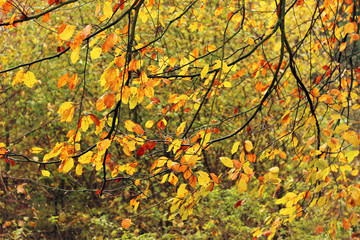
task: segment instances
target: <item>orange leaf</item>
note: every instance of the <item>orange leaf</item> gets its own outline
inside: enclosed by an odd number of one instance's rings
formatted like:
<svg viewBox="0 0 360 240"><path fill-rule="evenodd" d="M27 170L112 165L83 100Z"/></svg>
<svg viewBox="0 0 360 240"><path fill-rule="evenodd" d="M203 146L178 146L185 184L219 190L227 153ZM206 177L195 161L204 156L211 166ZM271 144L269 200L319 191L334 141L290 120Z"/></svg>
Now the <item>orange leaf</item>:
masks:
<svg viewBox="0 0 360 240"><path fill-rule="evenodd" d="M104 103L106 107L107 108L111 108L115 103L115 94L113 93L111 93L107 95L104 98Z"/></svg>
<svg viewBox="0 0 360 240"><path fill-rule="evenodd" d="M249 153L247 156L247 157L250 163L251 162L255 162L256 160L256 155L253 153Z"/></svg>
<svg viewBox="0 0 360 240"><path fill-rule="evenodd" d="M138 134L143 134L144 132L143 128L138 124L134 124L136 125L133 127L134 132Z"/></svg>
<svg viewBox="0 0 360 240"><path fill-rule="evenodd" d="M102 46L103 53L105 53L109 51L117 42L118 36L114 33L108 36L106 40Z"/></svg>
<svg viewBox="0 0 360 240"><path fill-rule="evenodd" d="M316 230L319 235L321 233L324 232L324 230L322 226L318 225L317 224Z"/></svg>
<svg viewBox="0 0 360 240"><path fill-rule="evenodd" d="M87 115L90 116L90 117L97 127L98 126L100 125L100 122L96 116L92 114Z"/></svg>
<svg viewBox="0 0 360 240"><path fill-rule="evenodd" d="M218 184L219 182L218 178L214 173L210 173L210 175L213 181Z"/></svg>
<svg viewBox="0 0 360 240"><path fill-rule="evenodd" d="M66 74L61 77L60 78L58 81L58 88L60 88L68 83L69 73Z"/></svg>
<svg viewBox="0 0 360 240"><path fill-rule="evenodd" d="M194 175L190 177L189 181L190 187L191 185L194 189L195 188L197 180L196 176Z"/></svg>
<svg viewBox="0 0 360 240"><path fill-rule="evenodd" d="M76 86L77 82L77 74L75 74L69 79L68 83L69 85L69 89L71 90Z"/></svg>
<svg viewBox="0 0 360 240"><path fill-rule="evenodd" d="M343 218L343 222L342 220L343 224L343 226L345 230L349 230L350 228L350 222L345 218Z"/></svg>
<svg viewBox="0 0 360 240"><path fill-rule="evenodd" d="M97 101L96 103L96 107L98 111L101 111L105 109L106 107L104 103L104 97L100 97Z"/></svg>
<svg viewBox="0 0 360 240"><path fill-rule="evenodd" d="M127 219L124 219L122 220L121 225L124 229L128 229L130 227L131 223L131 219L125 218Z"/></svg>
<svg viewBox="0 0 360 240"><path fill-rule="evenodd" d="M42 17L44 22L48 22L50 19L50 13L46 13L48 14L43 15L43 17Z"/></svg>

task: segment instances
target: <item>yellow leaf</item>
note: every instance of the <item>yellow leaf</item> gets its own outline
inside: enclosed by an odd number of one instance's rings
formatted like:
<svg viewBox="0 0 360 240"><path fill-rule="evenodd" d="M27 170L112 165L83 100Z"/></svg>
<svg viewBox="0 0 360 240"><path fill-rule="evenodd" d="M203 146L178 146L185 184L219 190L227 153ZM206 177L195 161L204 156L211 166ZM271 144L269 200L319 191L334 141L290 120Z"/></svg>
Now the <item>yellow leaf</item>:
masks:
<svg viewBox="0 0 360 240"><path fill-rule="evenodd" d="M272 174L277 174L279 172L279 168L278 167L274 167L270 169L269 168L269 172L274 173Z"/></svg>
<svg viewBox="0 0 360 240"><path fill-rule="evenodd" d="M186 188L187 184L183 183L184 184L181 184L177 191L177 197L182 198L185 196L188 191Z"/></svg>
<svg viewBox="0 0 360 240"><path fill-rule="evenodd" d="M239 192L241 193L246 191L247 189L247 184L244 178L241 178L239 182Z"/></svg>
<svg viewBox="0 0 360 240"><path fill-rule="evenodd" d="M75 171L78 176L82 175L83 171L83 166L80 164L79 163L76 167Z"/></svg>
<svg viewBox="0 0 360 240"><path fill-rule="evenodd" d="M201 171L199 171L197 172L199 176L198 179L199 185L203 186L204 185L205 185L211 181L209 176L208 173Z"/></svg>
<svg viewBox="0 0 360 240"><path fill-rule="evenodd" d="M70 39L71 38L76 27L77 26L67 25L66 25L65 29L59 34L59 38L62 40L66 41Z"/></svg>
<svg viewBox="0 0 360 240"><path fill-rule="evenodd" d="M79 160L79 163L83 164L87 164L91 162L92 157L93 153L94 152L90 151L86 153L79 157L78 162Z"/></svg>
<svg viewBox="0 0 360 240"><path fill-rule="evenodd" d="M16 73L14 80L13 78L12 86L17 85L15 84L20 83L24 81L24 72L22 69L20 70Z"/></svg>
<svg viewBox="0 0 360 240"><path fill-rule="evenodd" d="M64 160L65 162L63 168L63 173L67 173L68 172L72 169L74 165L74 161L73 158L68 158Z"/></svg>
<svg viewBox="0 0 360 240"><path fill-rule="evenodd" d="M80 47L78 47L72 51L70 58L73 64L74 64L78 61L79 57Z"/></svg>
<svg viewBox="0 0 360 240"><path fill-rule="evenodd" d="M36 153L34 154L39 153L42 151L43 151L43 149L38 147L34 147L30 149L31 154L32 153Z"/></svg>
<svg viewBox="0 0 360 240"><path fill-rule="evenodd" d="M209 70L209 65L208 64L202 69L201 74L201 78L205 78Z"/></svg>
<svg viewBox="0 0 360 240"><path fill-rule="evenodd" d="M245 142L245 149L247 152L251 152L252 148L253 150L253 145L251 141L247 140Z"/></svg>
<svg viewBox="0 0 360 240"><path fill-rule="evenodd" d="M208 45L208 51L211 52L216 50L216 46L212 45Z"/></svg>
<svg viewBox="0 0 360 240"><path fill-rule="evenodd" d="M126 120L125 123L125 127L128 131L133 132L134 132L133 128L137 125L130 120Z"/></svg>
<svg viewBox="0 0 360 240"><path fill-rule="evenodd" d="M111 6L111 1L107 1L107 3L106 1L103 7L103 11L106 18L110 18L112 16L113 12Z"/></svg>
<svg viewBox="0 0 360 240"><path fill-rule="evenodd" d="M349 131L345 132L342 136L342 138L346 140L351 143L354 147L358 147L359 143L360 145L360 140L358 138L358 134L354 131Z"/></svg>
<svg viewBox="0 0 360 240"><path fill-rule="evenodd" d="M348 151L345 153L345 157L346 157L349 163L351 163L354 159L355 157L359 155L359 151L357 150L353 150L355 151Z"/></svg>
<svg viewBox="0 0 360 240"><path fill-rule="evenodd" d="M165 174L162 178L161 183L160 181L161 184L165 183L167 179L169 174ZM159 170L161 170L160 168Z"/></svg>
<svg viewBox="0 0 360 240"><path fill-rule="evenodd" d="M27 87L32 88L34 84L38 82L35 77L35 75L31 72L29 71L25 73L24 76L24 83Z"/></svg>
<svg viewBox="0 0 360 240"><path fill-rule="evenodd" d="M154 125L154 121L150 120L149 120L145 123L145 126L146 128L150 128Z"/></svg>
<svg viewBox="0 0 360 240"><path fill-rule="evenodd" d="M161 167L165 165L165 164L168 160L169 159L165 157L161 157L158 159L157 166L157 167Z"/></svg>
<svg viewBox="0 0 360 240"><path fill-rule="evenodd" d="M220 160L226 167L233 168L234 165L233 164L232 160L230 158L226 157L220 157Z"/></svg>
<svg viewBox="0 0 360 240"><path fill-rule="evenodd" d="M252 38L251 37L248 41L249 45L254 45L255 43L254 39Z"/></svg>
<svg viewBox="0 0 360 240"><path fill-rule="evenodd" d="M186 122L182 122L178 128L177 129L176 136L178 136L183 132L185 128Z"/></svg>
<svg viewBox="0 0 360 240"><path fill-rule="evenodd" d="M57 112L57 113L61 115L61 122L65 121L66 122L71 122L75 108L74 106L73 108L73 102L66 102L62 104Z"/></svg>
<svg viewBox="0 0 360 240"><path fill-rule="evenodd" d="M90 53L91 59L93 60L99 58L101 54L102 50L100 47L94 47Z"/></svg>
<svg viewBox="0 0 360 240"><path fill-rule="evenodd" d="M346 48L347 42L345 42L341 44L339 48L340 52L343 52Z"/></svg>
<svg viewBox="0 0 360 240"><path fill-rule="evenodd" d="M88 116L83 116L81 120L81 129L84 133L85 132L88 130L90 122L90 118L89 120Z"/></svg>
<svg viewBox="0 0 360 240"><path fill-rule="evenodd" d="M231 150L231 154L233 154L237 152L240 144L240 142L235 142L233 145Z"/></svg>
<svg viewBox="0 0 360 240"><path fill-rule="evenodd" d="M137 106L138 102L137 96L135 95L134 95L130 98L129 105L130 110L135 108Z"/></svg>
<svg viewBox="0 0 360 240"><path fill-rule="evenodd" d="M169 177L168 182L169 182L175 186L177 184L178 180L178 179L172 172Z"/></svg>
<svg viewBox="0 0 360 240"><path fill-rule="evenodd" d="M224 87L229 88L233 87L232 86L232 85L229 81L225 81L224 83Z"/></svg>
<svg viewBox="0 0 360 240"><path fill-rule="evenodd" d="M41 171L43 176L48 177L50 176L50 172L46 170L43 170Z"/></svg>
<svg viewBox="0 0 360 240"><path fill-rule="evenodd" d="M323 196L319 198L317 202L317 205L320 207L324 205L326 201L326 196Z"/></svg>

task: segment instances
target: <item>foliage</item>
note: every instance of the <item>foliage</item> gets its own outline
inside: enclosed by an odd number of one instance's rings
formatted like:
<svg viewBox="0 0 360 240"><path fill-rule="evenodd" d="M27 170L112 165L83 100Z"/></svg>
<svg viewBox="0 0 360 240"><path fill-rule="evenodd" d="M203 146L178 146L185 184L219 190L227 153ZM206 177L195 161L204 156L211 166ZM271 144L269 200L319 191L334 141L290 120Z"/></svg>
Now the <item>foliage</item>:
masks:
<svg viewBox="0 0 360 240"><path fill-rule="evenodd" d="M360 138L358 133L360 61L359 30L359 1L348 0L242 1L235 0L223 1L204 0L182 1L135 0L124 1L60 0L34 1L0 0L1 13L0 30L1 34L0 97L2 130L0 137L1 214L2 238L106 238L110 239L155 238L170 239L185 236L190 239L209 238L269 238L354 238L358 237L358 208L360 201L358 161Z"/></svg>

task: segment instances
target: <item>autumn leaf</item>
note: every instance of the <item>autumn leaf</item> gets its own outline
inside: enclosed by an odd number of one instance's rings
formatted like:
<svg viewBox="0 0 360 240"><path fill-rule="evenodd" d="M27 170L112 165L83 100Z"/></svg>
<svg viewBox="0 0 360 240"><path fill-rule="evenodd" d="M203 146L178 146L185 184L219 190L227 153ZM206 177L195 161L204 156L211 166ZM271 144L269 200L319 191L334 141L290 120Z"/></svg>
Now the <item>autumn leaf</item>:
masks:
<svg viewBox="0 0 360 240"><path fill-rule="evenodd" d="M68 40L71 38L76 27L76 26L64 24L60 26L58 30L59 36L60 39L63 40L67 41Z"/></svg>
<svg viewBox="0 0 360 240"><path fill-rule="evenodd" d="M182 132L183 134L183 132L185 128L186 122L182 122L177 129L176 136L179 136Z"/></svg>
<svg viewBox="0 0 360 240"><path fill-rule="evenodd" d="M74 165L74 161L73 158L68 158L64 160L63 171L62 169L63 173L67 173L68 172L72 169Z"/></svg>
<svg viewBox="0 0 360 240"><path fill-rule="evenodd" d="M248 140L246 140L245 143L245 149L247 152L251 152L254 147L253 146L252 142Z"/></svg>
<svg viewBox="0 0 360 240"><path fill-rule="evenodd" d="M39 153L43 151L43 148L38 147L34 147L30 149L30 152L34 154Z"/></svg>
<svg viewBox="0 0 360 240"><path fill-rule="evenodd" d="M78 176L81 176L83 172L83 168L81 164L78 164L76 167L75 171Z"/></svg>
<svg viewBox="0 0 360 240"><path fill-rule="evenodd" d="M342 223L343 223L343 227L345 230L349 230L350 228L350 222L347 220L349 219L343 218Z"/></svg>
<svg viewBox="0 0 360 240"><path fill-rule="evenodd" d="M41 172L43 176L48 177L50 177L50 172L46 170L42 170Z"/></svg>
<svg viewBox="0 0 360 240"><path fill-rule="evenodd" d="M226 167L233 168L234 165L232 160L230 158L226 157L220 157L220 160Z"/></svg>
<svg viewBox="0 0 360 240"><path fill-rule="evenodd" d="M61 115L61 121L70 122L72 121L73 116L75 108L73 105L73 102L64 102L60 107L57 113Z"/></svg>
<svg viewBox="0 0 360 240"><path fill-rule="evenodd" d="M239 208L237 207L242 206L245 201L246 200L242 200L238 201L235 205L235 208Z"/></svg>
<svg viewBox="0 0 360 240"><path fill-rule="evenodd" d="M201 171L199 171L196 173L200 176L198 176L198 181L199 185L203 186L204 185L205 185L210 182L209 174L205 172Z"/></svg>
<svg viewBox="0 0 360 240"><path fill-rule="evenodd" d="M58 88L60 88L68 83L69 75L69 73L65 74L61 77L60 78L58 81Z"/></svg>
<svg viewBox="0 0 360 240"><path fill-rule="evenodd" d="M100 57L102 50L100 47L95 47L91 50L90 55L91 59L94 60Z"/></svg>
<svg viewBox="0 0 360 240"><path fill-rule="evenodd" d="M146 128L150 128L154 125L154 121L150 120L149 120L145 123L145 126Z"/></svg>
<svg viewBox="0 0 360 240"><path fill-rule="evenodd" d="M109 94L105 96L104 96L103 100L104 104L106 107L107 108L112 108L114 106L115 102L115 94L111 93Z"/></svg>
<svg viewBox="0 0 360 240"><path fill-rule="evenodd" d="M106 40L102 46L103 53L106 53L107 52L117 43L118 37L115 33L113 33L108 36Z"/></svg>
<svg viewBox="0 0 360 240"><path fill-rule="evenodd" d="M77 80L77 74L74 74L68 81L70 91L71 90L76 86L78 81Z"/></svg>
<svg viewBox="0 0 360 240"><path fill-rule="evenodd" d="M240 145L240 142L235 142L232 147L231 152L231 154L233 154L237 152Z"/></svg>
<svg viewBox="0 0 360 240"><path fill-rule="evenodd" d="M201 78L205 78L209 70L209 65L204 65L206 66L202 69L201 74Z"/></svg>
<svg viewBox="0 0 360 240"><path fill-rule="evenodd" d="M126 218L122 220L121 225L124 229L128 229L130 227L131 223L131 219Z"/></svg>
<svg viewBox="0 0 360 240"><path fill-rule="evenodd" d="M35 77L35 76L32 72L28 71L24 74L23 78L25 79L23 81L26 86L30 88L31 88L38 82Z"/></svg>
<svg viewBox="0 0 360 240"><path fill-rule="evenodd" d="M72 63L75 64L79 59L80 47L78 47L72 51L71 54L70 58Z"/></svg>

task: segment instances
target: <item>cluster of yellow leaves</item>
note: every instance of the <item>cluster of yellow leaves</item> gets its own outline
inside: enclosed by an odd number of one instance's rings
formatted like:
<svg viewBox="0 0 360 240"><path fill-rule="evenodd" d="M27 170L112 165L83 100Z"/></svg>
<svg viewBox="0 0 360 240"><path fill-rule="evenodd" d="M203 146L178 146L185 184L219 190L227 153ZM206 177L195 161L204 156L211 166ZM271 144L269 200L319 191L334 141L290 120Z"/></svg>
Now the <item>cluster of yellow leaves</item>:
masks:
<svg viewBox="0 0 360 240"><path fill-rule="evenodd" d="M38 81L35 76L31 71L27 71L25 74L22 69L18 71L13 80L12 84L13 86L17 84L17 83L21 83L23 82L27 87L32 88Z"/></svg>
<svg viewBox="0 0 360 240"><path fill-rule="evenodd" d="M122 172L126 171L126 174L129 175L133 175L135 173L138 162L132 162L134 163L130 163L122 165L116 165L111 173L112 178L113 177L115 177L120 173L118 172Z"/></svg>

